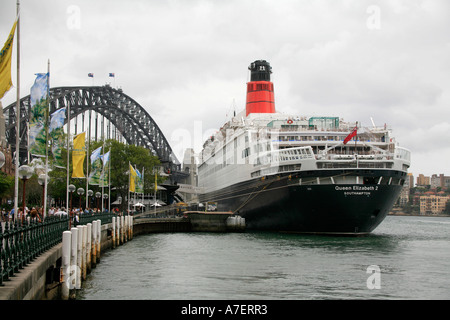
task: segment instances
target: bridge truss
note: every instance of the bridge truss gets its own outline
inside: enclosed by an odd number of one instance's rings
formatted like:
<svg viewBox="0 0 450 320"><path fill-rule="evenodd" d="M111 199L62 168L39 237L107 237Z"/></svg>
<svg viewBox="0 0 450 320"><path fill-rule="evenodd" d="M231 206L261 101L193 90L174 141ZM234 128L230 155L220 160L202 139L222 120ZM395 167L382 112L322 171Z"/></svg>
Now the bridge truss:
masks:
<svg viewBox="0 0 450 320"><path fill-rule="evenodd" d="M95 137L91 135L91 139L98 139L98 117L102 118L101 127L101 134L105 134L109 138L126 141L126 143L144 147L148 149L159 158L162 164L173 172L181 172L180 164L164 135L156 123L144 108L120 89L115 89L108 85L103 86L79 87L60 87L50 88L50 114L59 109L70 106L70 120L74 119L75 131L76 135L79 114L84 125L85 115L89 113L89 122L92 127L91 112L95 115L94 125ZM28 144L27 125L31 108L29 95L20 99L20 159L27 159ZM16 151L16 102L4 108L6 138L13 151ZM108 122L106 134L104 128L104 119ZM67 124L67 117L64 124Z"/></svg>

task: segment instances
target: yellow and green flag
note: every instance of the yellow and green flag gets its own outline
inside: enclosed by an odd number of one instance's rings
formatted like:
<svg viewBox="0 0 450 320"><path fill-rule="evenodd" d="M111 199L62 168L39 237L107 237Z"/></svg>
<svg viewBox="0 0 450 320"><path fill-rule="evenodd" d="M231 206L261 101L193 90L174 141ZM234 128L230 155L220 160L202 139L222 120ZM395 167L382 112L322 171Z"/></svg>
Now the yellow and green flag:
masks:
<svg viewBox="0 0 450 320"><path fill-rule="evenodd" d="M11 58L12 54L13 42L17 21L17 18L14 23L10 33L3 47L0 52L0 100L4 96L6 92L10 89L12 85L11 74Z"/></svg>
<svg viewBox="0 0 450 320"><path fill-rule="evenodd" d="M129 191L132 192L136 192L136 182L137 174L135 170L131 164L129 166L130 176Z"/></svg>
<svg viewBox="0 0 450 320"><path fill-rule="evenodd" d="M85 146L85 132L83 132L74 137L73 142L72 161L73 165L73 169L72 178L85 178L84 172L83 169L84 160L86 155Z"/></svg>

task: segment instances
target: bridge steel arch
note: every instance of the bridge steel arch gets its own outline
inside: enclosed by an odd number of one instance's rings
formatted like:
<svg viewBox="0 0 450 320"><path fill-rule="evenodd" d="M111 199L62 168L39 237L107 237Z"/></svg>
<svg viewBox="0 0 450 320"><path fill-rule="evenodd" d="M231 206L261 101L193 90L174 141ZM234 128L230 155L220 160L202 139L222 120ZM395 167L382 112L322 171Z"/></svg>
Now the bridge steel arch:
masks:
<svg viewBox="0 0 450 320"><path fill-rule="evenodd" d="M111 122L125 139L128 144L145 147L158 157L163 164L173 172L180 171L180 164L163 133L153 119L144 108L120 89L115 89L108 85L103 86L56 87L49 90L50 98L50 114L70 104L70 119L91 110L103 116ZM20 113L21 117L20 130L21 141L19 150L21 159L26 158L28 141L27 128L31 108L29 95L20 99ZM13 151L15 151L16 133L16 103L12 103L3 110L5 121L5 128L6 138ZM69 121L66 117L65 124Z"/></svg>

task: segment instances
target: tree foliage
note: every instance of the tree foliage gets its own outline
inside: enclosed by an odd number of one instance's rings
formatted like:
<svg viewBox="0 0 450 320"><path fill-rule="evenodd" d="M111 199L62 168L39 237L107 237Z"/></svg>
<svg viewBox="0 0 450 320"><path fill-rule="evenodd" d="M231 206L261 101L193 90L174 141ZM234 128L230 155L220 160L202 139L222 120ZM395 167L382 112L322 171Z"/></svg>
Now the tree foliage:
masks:
<svg viewBox="0 0 450 320"><path fill-rule="evenodd" d="M110 151L110 156L111 166L110 170L111 192L111 197L110 201L113 202L120 196L122 199L121 211L126 208L126 204L125 200L128 196L129 180L129 163L138 169L141 173L144 172L144 192L149 193L153 191L154 176L151 174L155 166L160 164L158 157L154 155L147 149L143 147L132 145L128 145L111 139L104 141L91 141L89 145L89 156L92 151L102 146L102 154ZM49 195L65 203L67 179L66 169L61 169L57 168L50 172ZM69 178L69 184L75 184L76 189L81 188L86 189L86 179L74 178ZM72 196L74 205L78 206L80 200L78 195L75 191ZM89 189L95 193L101 191L101 187L94 185L89 185ZM67 162L67 151L63 149L62 154L65 165ZM96 207L96 199L91 199L91 206ZM82 204L85 204L86 191L82 198ZM84 165L84 172L86 176L86 159ZM70 165L70 177L72 174L72 165ZM91 169L89 158L88 163L90 173ZM107 194L107 187L103 190Z"/></svg>

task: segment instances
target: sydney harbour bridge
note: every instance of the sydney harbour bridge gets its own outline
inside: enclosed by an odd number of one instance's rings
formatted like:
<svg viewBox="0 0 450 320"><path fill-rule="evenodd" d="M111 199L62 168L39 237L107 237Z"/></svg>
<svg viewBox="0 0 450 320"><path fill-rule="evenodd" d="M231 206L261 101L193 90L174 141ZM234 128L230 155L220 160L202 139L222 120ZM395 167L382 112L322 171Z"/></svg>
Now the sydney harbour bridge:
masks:
<svg viewBox="0 0 450 320"><path fill-rule="evenodd" d="M120 89L115 89L108 85L103 86L89 86L57 87L49 89L49 107L50 114L62 108L70 107L71 134L81 133L84 127L85 119L90 125L89 130L93 131L90 136L92 140L98 140L104 133L107 139L113 139L149 149L154 155L158 157L166 170L170 170L175 181L182 178L181 166L164 135L156 123L145 109ZM20 159L26 159L28 142L27 128L31 107L29 95L20 99ZM16 101L3 109L5 120L5 131L6 139L12 150L16 151ZM81 131L77 128L81 120ZM66 115L65 125L69 120Z"/></svg>

